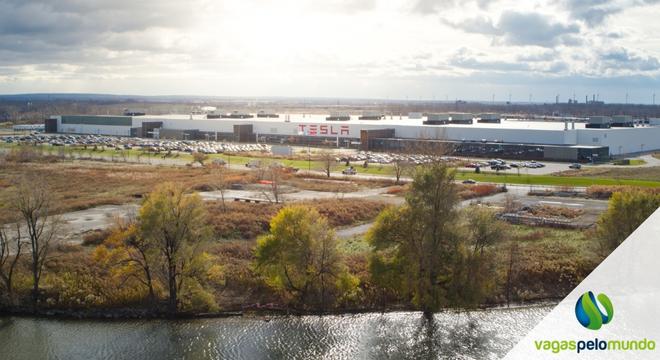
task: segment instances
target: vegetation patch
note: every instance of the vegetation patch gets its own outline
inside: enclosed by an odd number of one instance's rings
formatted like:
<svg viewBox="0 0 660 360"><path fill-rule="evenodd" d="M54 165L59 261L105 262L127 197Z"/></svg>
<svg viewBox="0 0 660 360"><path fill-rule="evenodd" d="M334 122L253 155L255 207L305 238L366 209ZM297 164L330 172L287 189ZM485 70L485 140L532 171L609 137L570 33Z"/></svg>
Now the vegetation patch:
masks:
<svg viewBox="0 0 660 360"><path fill-rule="evenodd" d="M285 205L272 203L260 203L226 202L223 207L222 201L211 201L206 204L208 210L210 223L218 237L226 239L253 239L269 230L269 224L272 218ZM372 220L387 206L384 202L362 199L320 199L312 202L303 202L302 204L314 209L327 218L330 225L334 227L351 225Z"/></svg>
<svg viewBox="0 0 660 360"><path fill-rule="evenodd" d="M608 178L614 180L636 180L653 181L658 182L660 178L660 167L656 166L654 167L637 167L633 168L627 167L586 167L579 170L568 170L552 174L559 177L573 177L580 178L584 177L603 178Z"/></svg>
<svg viewBox="0 0 660 360"><path fill-rule="evenodd" d="M636 191L640 191L653 194L660 194L660 187L651 188L647 187L624 186L620 185L610 186L594 185L596 186L590 186L586 189L586 193L588 197L596 199L601 199L605 200L610 199L612 195L616 192Z"/></svg>

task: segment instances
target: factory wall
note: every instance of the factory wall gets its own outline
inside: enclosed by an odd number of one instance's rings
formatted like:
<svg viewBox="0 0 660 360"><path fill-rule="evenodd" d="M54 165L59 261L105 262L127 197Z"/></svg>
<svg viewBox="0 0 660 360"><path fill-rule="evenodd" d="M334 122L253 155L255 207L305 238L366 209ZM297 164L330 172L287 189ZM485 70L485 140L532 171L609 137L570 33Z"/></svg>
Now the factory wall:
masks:
<svg viewBox="0 0 660 360"><path fill-rule="evenodd" d="M610 149L610 155L618 155L637 152L655 150L660 150L660 127L638 127L636 128L593 129L582 129L578 130L578 143L582 145L587 145L608 146Z"/></svg>
<svg viewBox="0 0 660 360"><path fill-rule="evenodd" d="M230 134L234 133L234 125L252 125L255 135L264 136L271 135L277 137L298 137L302 135L306 138L334 140L338 138L344 141L360 141L360 130L394 129L396 138L453 140L460 141L494 142L528 144L573 145L608 146L611 155L615 155L660 149L660 127L615 128L609 129L582 129L554 130L507 128L483 128L476 125L456 126L434 126L378 124L362 124L342 122L308 122L260 121L253 119L226 119L218 120L154 117L132 117L132 126L114 126L87 124L62 124L61 117L56 117L58 121L58 132L88 134L99 134L123 136L130 136L130 127L141 127L142 122L162 121L162 128L169 131L195 129L201 132Z"/></svg>

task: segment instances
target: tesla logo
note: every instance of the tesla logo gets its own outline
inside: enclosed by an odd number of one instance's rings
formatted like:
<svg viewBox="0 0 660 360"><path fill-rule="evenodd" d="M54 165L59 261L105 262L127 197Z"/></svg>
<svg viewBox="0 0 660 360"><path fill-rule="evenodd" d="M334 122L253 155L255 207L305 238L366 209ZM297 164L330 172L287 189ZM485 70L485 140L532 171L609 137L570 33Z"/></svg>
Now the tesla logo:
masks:
<svg viewBox="0 0 660 360"><path fill-rule="evenodd" d="M350 135L350 129L348 125L340 125L338 128L334 125L328 125L306 124L299 124L299 133L303 133L310 136L325 135L335 136L333 135Z"/></svg>

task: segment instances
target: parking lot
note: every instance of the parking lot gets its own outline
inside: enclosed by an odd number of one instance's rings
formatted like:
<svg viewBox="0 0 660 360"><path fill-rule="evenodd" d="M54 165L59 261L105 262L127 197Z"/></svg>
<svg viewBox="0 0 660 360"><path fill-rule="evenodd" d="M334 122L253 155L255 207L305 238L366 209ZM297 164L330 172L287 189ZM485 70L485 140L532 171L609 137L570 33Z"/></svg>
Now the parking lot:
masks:
<svg viewBox="0 0 660 360"><path fill-rule="evenodd" d="M25 135L10 135L0 136L0 142L8 144L32 144L59 147L63 146L108 149L123 150L140 149L149 153L159 153L176 152L186 153L199 152L209 154L234 153L261 153L265 155L271 155L271 146L267 144L214 142L214 141L152 139L94 135L52 134L34 133ZM543 175L568 170L570 163L560 162L512 161L497 159L469 158L449 156L441 156L440 159L451 163L467 165L459 169L466 171L474 171L477 164L481 171L498 171L511 174L532 175ZM419 165L437 160L437 156L421 154L412 154L369 152L344 149L331 149L334 153L338 162L348 162L358 165L364 163L384 165L400 162ZM294 153L301 154L307 154L308 148L304 147L294 147ZM325 151L329 149L312 149L312 153L317 155L319 151ZM602 164L596 165L584 164L584 168L595 166L609 166ZM492 168L495 163L501 164L499 170Z"/></svg>
<svg viewBox="0 0 660 360"><path fill-rule="evenodd" d="M120 137L93 135L38 134L37 134L32 134L28 135L21 135L1 136L0 140L8 144L15 143L60 146L102 147L110 149L126 150L135 149L141 149L152 152L165 152L172 151L192 153L193 152L199 152L209 154L213 154L229 152L233 153L250 152L261 152L270 153L271 149L269 145L263 144L240 144L205 141L183 140L161 140L130 137Z"/></svg>

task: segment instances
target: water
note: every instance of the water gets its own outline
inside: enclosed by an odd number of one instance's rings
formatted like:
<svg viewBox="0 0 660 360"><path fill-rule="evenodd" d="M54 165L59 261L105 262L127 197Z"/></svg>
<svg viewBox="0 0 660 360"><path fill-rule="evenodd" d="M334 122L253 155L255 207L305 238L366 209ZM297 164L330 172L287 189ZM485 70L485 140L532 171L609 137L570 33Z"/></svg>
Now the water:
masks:
<svg viewBox="0 0 660 360"><path fill-rule="evenodd" d="M436 358L491 359L501 358L514 344L549 312L550 306L466 312L446 312L435 315L434 321L426 321L420 313L410 312L332 316L274 317L269 319L258 317L242 317L218 319L119 321L43 319L33 318L0 317L0 358L5 360L38 359L278 359L427 359Z"/></svg>

